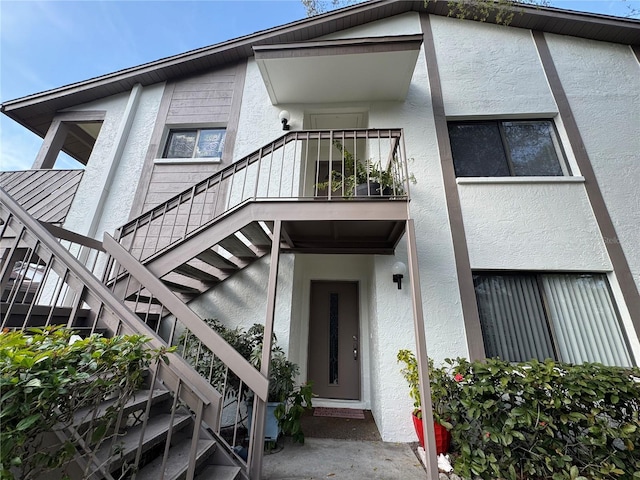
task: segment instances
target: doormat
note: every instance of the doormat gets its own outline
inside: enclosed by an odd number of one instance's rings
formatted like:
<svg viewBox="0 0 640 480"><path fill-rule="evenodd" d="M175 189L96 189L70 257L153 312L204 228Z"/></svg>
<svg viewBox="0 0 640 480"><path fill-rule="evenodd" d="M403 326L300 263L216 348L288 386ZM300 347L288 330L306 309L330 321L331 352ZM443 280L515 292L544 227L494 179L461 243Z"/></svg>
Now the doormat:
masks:
<svg viewBox="0 0 640 480"><path fill-rule="evenodd" d="M318 417L334 417L338 418L361 419L365 419L364 411L360 409L338 408L316 407L314 409L313 416Z"/></svg>

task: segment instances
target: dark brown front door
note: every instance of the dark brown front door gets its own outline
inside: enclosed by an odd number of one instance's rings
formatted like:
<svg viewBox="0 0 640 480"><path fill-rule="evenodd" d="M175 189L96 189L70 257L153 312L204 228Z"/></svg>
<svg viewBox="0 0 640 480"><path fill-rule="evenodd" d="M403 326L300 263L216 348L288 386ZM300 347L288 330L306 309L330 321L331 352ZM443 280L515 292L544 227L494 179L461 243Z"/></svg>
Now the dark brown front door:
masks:
<svg viewBox="0 0 640 480"><path fill-rule="evenodd" d="M322 398L360 400L360 354L359 331L358 282L320 281L311 281L310 310L308 380L313 381L313 392Z"/></svg>

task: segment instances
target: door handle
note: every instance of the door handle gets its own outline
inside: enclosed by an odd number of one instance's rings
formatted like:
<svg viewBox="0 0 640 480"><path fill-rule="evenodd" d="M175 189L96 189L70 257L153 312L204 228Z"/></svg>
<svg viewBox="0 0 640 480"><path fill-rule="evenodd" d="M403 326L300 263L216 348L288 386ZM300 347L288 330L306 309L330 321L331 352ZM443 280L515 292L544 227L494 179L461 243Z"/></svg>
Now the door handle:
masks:
<svg viewBox="0 0 640 480"><path fill-rule="evenodd" d="M358 358L358 341L357 336L354 335L353 338L353 356L354 360L357 360Z"/></svg>

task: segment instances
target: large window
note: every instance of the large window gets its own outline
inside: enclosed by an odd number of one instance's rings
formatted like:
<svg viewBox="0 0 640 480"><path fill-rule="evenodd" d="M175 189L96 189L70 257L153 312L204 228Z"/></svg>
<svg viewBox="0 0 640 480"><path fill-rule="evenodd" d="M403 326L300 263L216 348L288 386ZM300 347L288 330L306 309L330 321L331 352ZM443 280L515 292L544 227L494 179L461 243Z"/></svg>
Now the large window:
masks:
<svg viewBox="0 0 640 480"><path fill-rule="evenodd" d="M486 355L515 362L550 358L570 363L599 362L607 365L630 366L632 361L610 293L606 277L600 274L509 274L475 273L474 281Z"/></svg>
<svg viewBox="0 0 640 480"><path fill-rule="evenodd" d="M179 130L171 130L169 133L163 157L166 158L196 158L221 159L224 146L224 142L226 129L181 129Z"/></svg>
<svg viewBox="0 0 640 480"><path fill-rule="evenodd" d="M450 122L448 126L456 176L461 177L531 176L561 176L570 174L563 157L553 122L549 120L529 120L525 121L484 121Z"/></svg>

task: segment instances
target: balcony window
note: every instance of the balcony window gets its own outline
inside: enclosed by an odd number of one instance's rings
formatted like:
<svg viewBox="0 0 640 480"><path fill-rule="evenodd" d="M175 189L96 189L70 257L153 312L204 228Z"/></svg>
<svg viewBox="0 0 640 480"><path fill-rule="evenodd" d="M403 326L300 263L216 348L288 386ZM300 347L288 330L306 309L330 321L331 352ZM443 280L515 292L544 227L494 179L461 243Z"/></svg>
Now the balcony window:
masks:
<svg viewBox="0 0 640 480"><path fill-rule="evenodd" d="M508 274L478 273L473 275L486 355L516 362L534 359L543 360L549 358L569 363L598 362L608 365L629 366L633 364L616 309L612 300L606 277L600 274Z"/></svg>
<svg viewBox="0 0 640 480"><path fill-rule="evenodd" d="M528 120L526 121L489 121L449 122L449 133L456 175L458 177L545 176L558 176L571 175L564 159L552 120Z"/></svg>
<svg viewBox="0 0 640 480"><path fill-rule="evenodd" d="M222 156L226 131L225 129L182 129L178 130L171 130L168 136L163 158L204 158L212 160L220 160Z"/></svg>

